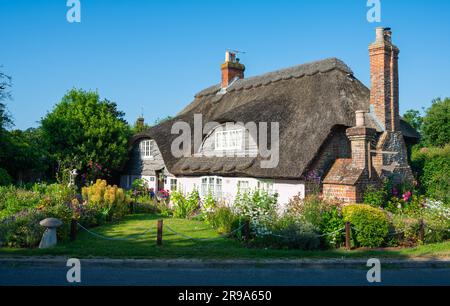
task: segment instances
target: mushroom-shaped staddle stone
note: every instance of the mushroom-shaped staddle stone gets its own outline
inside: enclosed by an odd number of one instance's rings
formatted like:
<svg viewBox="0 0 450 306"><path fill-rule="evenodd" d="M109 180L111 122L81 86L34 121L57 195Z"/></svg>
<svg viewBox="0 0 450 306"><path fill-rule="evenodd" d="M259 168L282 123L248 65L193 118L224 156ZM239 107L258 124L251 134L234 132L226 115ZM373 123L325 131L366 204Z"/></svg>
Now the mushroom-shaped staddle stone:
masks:
<svg viewBox="0 0 450 306"><path fill-rule="evenodd" d="M56 228L62 225L62 223L59 219L53 218L47 218L41 221L40 220L40 225L47 228L44 233L42 237L41 241L39 245L39 248L46 248L51 247L57 244L57 241Z"/></svg>

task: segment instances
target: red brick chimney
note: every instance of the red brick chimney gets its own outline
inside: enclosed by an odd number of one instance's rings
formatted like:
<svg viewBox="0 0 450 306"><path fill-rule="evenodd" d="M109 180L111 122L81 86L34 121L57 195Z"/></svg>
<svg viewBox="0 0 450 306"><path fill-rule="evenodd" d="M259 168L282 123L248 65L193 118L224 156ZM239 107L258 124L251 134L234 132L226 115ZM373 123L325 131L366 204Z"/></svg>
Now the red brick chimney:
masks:
<svg viewBox="0 0 450 306"><path fill-rule="evenodd" d="M370 144L375 134L375 130L366 127L365 120L365 111L356 111L356 126L348 129L346 131L347 136L351 143L352 167L356 169L367 170L372 167L369 157L370 151Z"/></svg>
<svg viewBox="0 0 450 306"><path fill-rule="evenodd" d="M225 60L225 62L221 65L222 75L222 83L221 81L222 88L224 88L228 87L235 78L238 78L243 79L244 77L245 66L238 61L240 60L236 58L236 54L230 51L226 51Z"/></svg>
<svg viewBox="0 0 450 306"><path fill-rule="evenodd" d="M379 121L384 127L386 131L399 131L399 88L398 65L398 58L399 50L392 42L392 33L390 28L376 28L376 40L369 46L370 62L371 84L370 103L375 110L375 114Z"/></svg>

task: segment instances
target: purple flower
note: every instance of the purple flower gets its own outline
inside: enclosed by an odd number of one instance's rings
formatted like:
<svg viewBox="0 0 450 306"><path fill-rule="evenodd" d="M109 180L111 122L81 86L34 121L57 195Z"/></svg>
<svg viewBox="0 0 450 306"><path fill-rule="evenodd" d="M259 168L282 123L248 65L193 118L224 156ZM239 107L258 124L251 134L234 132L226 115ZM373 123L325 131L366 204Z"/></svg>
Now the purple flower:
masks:
<svg viewBox="0 0 450 306"><path fill-rule="evenodd" d="M394 187L392 190L392 195L396 197L400 194L399 193L398 189Z"/></svg>

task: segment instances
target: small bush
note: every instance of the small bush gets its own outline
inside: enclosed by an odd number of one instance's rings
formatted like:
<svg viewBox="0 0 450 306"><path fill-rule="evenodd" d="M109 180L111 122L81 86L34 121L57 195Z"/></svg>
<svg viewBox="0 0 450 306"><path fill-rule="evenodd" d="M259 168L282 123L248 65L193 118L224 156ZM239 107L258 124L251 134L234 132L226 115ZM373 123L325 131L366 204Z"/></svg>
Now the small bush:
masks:
<svg viewBox="0 0 450 306"><path fill-rule="evenodd" d="M345 242L345 231L342 229L346 226L342 215L341 206L334 206L329 209L323 212L321 221L319 226L320 228L320 232L325 235L322 237L325 247L338 247Z"/></svg>
<svg viewBox="0 0 450 306"><path fill-rule="evenodd" d="M21 212L2 220L0 224L0 245L11 247L25 247L30 248L35 247L38 245L45 230L39 223L42 220L46 218L45 213L35 209L31 209L29 210L24 210Z"/></svg>
<svg viewBox="0 0 450 306"><path fill-rule="evenodd" d="M389 233L389 221L387 215L383 210L367 205L354 204L343 207L343 211L344 220L350 222L354 229L354 240L357 246L368 247L378 247L382 246Z"/></svg>
<svg viewBox="0 0 450 306"><path fill-rule="evenodd" d="M271 235L264 237L256 238L253 244L259 246L283 249L291 249L312 250L320 248L320 239L316 229L312 224L293 219L287 216L281 218L275 222L271 228Z"/></svg>
<svg viewBox="0 0 450 306"><path fill-rule="evenodd" d="M82 190L83 199L87 201L87 205L92 208L96 210L101 212L101 213L107 221L116 220L120 219L124 216L129 212L129 206L130 200L124 193L123 189L119 188L115 185L110 187L105 180L98 179L96 183L88 187L84 187Z"/></svg>
<svg viewBox="0 0 450 306"><path fill-rule="evenodd" d="M364 203L365 203L374 207L378 207L380 208L384 207L389 197L388 191L384 188L377 188L373 186L368 186L364 193Z"/></svg>
<svg viewBox="0 0 450 306"><path fill-rule="evenodd" d="M394 228L394 230L397 234L393 238L397 240L396 242L401 245L406 246L411 246L416 245L419 241L419 235L420 223L419 219L415 218L402 214L396 214L392 216L392 221Z"/></svg>
<svg viewBox="0 0 450 306"><path fill-rule="evenodd" d="M219 206L212 211L208 213L207 221L205 222L217 230L220 234L227 234L238 228L241 220L229 207L223 206Z"/></svg>
<svg viewBox="0 0 450 306"><path fill-rule="evenodd" d="M277 194L272 195L264 191L258 190L252 191L254 192L241 194L238 192L237 196L236 196L233 208L238 215L250 221L252 231L255 236L266 236L270 231L269 229L273 223L277 218Z"/></svg>
<svg viewBox="0 0 450 306"><path fill-rule="evenodd" d="M425 235L424 239L426 243L432 243L441 242L450 239L450 205L444 203L439 201L427 200L424 204L423 212L423 216L425 225Z"/></svg>
<svg viewBox="0 0 450 306"><path fill-rule="evenodd" d="M214 212L217 206L217 202L216 200L210 192L203 200L201 206L201 219L207 222L208 224L208 220L212 212L213 213Z"/></svg>
<svg viewBox="0 0 450 306"><path fill-rule="evenodd" d="M287 206L286 215L293 219L298 220L304 223L308 223L312 225L322 233L327 235L322 236L322 242L325 247L331 247L338 246L343 243L345 236L343 229L345 223L342 216L340 204L323 200L319 195L312 195L303 199L298 196L291 199Z"/></svg>
<svg viewBox="0 0 450 306"><path fill-rule="evenodd" d="M186 196L182 193L178 191L172 192L171 196L171 200L173 204L173 216L176 218L188 218L193 216L195 212L199 209L200 197L198 191L194 189L193 191Z"/></svg>

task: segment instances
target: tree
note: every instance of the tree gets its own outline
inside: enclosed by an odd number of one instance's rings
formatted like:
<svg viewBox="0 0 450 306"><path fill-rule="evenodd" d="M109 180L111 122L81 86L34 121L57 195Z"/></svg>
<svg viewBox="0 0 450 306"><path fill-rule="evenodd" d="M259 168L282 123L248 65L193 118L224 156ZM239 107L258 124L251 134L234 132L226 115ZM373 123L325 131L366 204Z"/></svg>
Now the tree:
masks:
<svg viewBox="0 0 450 306"><path fill-rule="evenodd" d="M5 144L3 150L6 157L4 163L0 166L8 171L15 181L24 182L33 181L38 178L42 178L49 167L50 163L48 153L43 142L42 131L38 129L31 128L25 131L17 130L11 131L5 134Z"/></svg>
<svg viewBox="0 0 450 306"><path fill-rule="evenodd" d="M2 72L0 70L0 132L7 126L12 124L12 121L6 110L6 105L2 102L10 98L10 94L8 90L7 89L11 87L11 77L6 75Z"/></svg>
<svg viewBox="0 0 450 306"><path fill-rule="evenodd" d="M423 121L423 117L421 116L420 111L411 109L411 110L406 111L402 118L407 122L420 133L421 133Z"/></svg>
<svg viewBox="0 0 450 306"><path fill-rule="evenodd" d="M450 143L450 97L443 100L439 98L433 101L431 107L426 110L426 114L423 119L423 123L422 128L424 144L427 146L431 146L444 147L445 145Z"/></svg>
<svg viewBox="0 0 450 306"><path fill-rule="evenodd" d="M85 175L91 172L93 165L101 169L99 176L105 177L119 170L126 159L128 154L128 142L131 132L127 122L123 119L124 113L117 110L116 103L106 100L101 100L97 92L79 90L73 89L67 93L56 107L41 120L43 135L50 154L54 159L64 164L71 164Z"/></svg>
<svg viewBox="0 0 450 306"><path fill-rule="evenodd" d="M10 94L7 89L11 86L11 78L0 71L0 149L0 184L8 184L11 180L10 176L6 170L1 168L8 163L8 155L6 151L6 148L8 145L7 137L8 133L6 127L12 125L12 121L6 110L6 105L2 102L10 98Z"/></svg>

